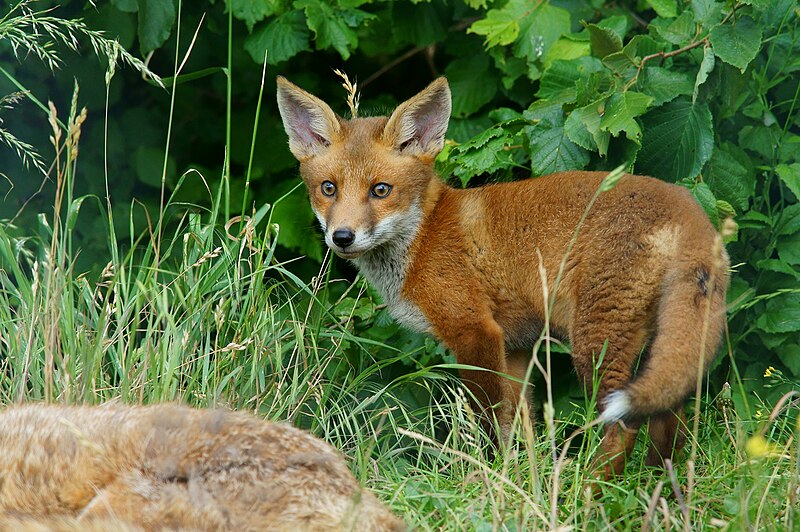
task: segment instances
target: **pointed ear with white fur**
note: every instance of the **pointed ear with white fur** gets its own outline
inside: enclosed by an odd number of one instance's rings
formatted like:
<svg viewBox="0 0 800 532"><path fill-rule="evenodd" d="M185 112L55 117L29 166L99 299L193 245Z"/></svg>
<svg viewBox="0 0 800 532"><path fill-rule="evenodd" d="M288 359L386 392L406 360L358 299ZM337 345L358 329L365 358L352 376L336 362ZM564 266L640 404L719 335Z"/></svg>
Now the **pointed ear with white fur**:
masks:
<svg viewBox="0 0 800 532"><path fill-rule="evenodd" d="M279 110L289 141L290 150L297 159L302 161L320 153L340 136L341 127L337 116L325 102L288 81L280 75L277 79L277 98Z"/></svg>
<svg viewBox="0 0 800 532"><path fill-rule="evenodd" d="M443 76L434 81L419 93L410 99L400 104L390 117L383 132L383 140L401 151L418 157L433 158L442 150L451 112L451 96L448 82Z"/></svg>

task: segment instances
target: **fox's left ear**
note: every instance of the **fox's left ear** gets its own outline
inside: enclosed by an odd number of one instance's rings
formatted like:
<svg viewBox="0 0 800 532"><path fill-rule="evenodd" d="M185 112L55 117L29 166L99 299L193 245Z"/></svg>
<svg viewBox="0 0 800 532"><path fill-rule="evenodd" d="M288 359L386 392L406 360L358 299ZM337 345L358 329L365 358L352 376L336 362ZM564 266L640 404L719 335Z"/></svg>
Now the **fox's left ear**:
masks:
<svg viewBox="0 0 800 532"><path fill-rule="evenodd" d="M444 145L444 139L451 112L451 96L448 82L443 76L435 80L418 94L399 105L389 118L383 133L383 140L397 149L415 156L433 159L442 149Z"/></svg>

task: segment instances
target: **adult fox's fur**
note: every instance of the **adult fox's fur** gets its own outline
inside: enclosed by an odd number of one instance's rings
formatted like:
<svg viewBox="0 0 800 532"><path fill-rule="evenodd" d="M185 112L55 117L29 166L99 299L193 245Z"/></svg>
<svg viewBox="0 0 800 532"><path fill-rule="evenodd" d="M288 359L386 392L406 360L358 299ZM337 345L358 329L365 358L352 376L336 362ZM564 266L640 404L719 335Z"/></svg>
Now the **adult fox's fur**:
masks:
<svg viewBox="0 0 800 532"><path fill-rule="evenodd" d="M9 407L0 413L0 530L127 530L281 530L295 532L301 530L404 530L405 526L368 492L361 489L340 455L329 445L289 425L265 422L247 414L165 405L138 407L107 405L99 407L69 407L38 405Z"/></svg>
<svg viewBox="0 0 800 532"><path fill-rule="evenodd" d="M509 430L519 397L518 388L500 374L524 375L516 351L530 350L543 325L546 304L538 268L543 265L550 294L578 223L606 174L601 172L565 172L528 180L463 190L449 187L437 177L432 162L443 146L451 106L448 82L442 77L396 109L390 117L341 119L322 101L279 76L277 98L284 125L328 246L338 255L351 260L382 295L395 319L409 327L435 335L455 353L458 362L492 371L462 371L464 381L486 406L492 405L503 433ZM679 419L674 414L694 388L699 370L715 355L724 325L728 262L717 232L686 189L648 177L625 175L612 190L602 193L590 211L568 256L549 319L554 330L571 340L573 364L580 379L589 385L605 341L609 343L599 368L598 398L605 431L602 447L605 476L620 472L642 420L650 417L651 463L670 455L678 434ZM636 377L633 373L638 355L648 345L649 352Z"/></svg>

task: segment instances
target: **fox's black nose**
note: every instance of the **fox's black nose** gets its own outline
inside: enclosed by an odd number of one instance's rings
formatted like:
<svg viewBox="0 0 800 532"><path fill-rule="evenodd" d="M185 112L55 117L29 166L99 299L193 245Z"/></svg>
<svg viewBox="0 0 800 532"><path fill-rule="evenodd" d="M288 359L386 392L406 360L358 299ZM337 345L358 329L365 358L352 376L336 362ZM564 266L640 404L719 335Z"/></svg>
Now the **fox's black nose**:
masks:
<svg viewBox="0 0 800 532"><path fill-rule="evenodd" d="M342 229L334 230L332 237L333 242L340 247L345 248L351 245L355 240L355 235L354 231L349 228Z"/></svg>

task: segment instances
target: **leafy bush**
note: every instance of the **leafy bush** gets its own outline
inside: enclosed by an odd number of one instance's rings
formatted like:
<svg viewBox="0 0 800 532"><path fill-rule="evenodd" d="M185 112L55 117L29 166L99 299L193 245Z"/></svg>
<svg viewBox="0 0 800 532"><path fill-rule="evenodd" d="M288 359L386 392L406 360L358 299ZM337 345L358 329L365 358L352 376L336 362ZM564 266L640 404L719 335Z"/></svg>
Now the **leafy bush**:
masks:
<svg viewBox="0 0 800 532"><path fill-rule="evenodd" d="M74 185L82 191L106 195L98 176L108 161L115 222L120 230L147 227L138 205L154 216L161 211L162 183L170 193L188 169L196 169L223 199L220 208L224 220L290 193L271 215L281 225L279 256L303 253L318 261L323 257L320 239L308 237L314 224L272 102L273 75L280 73L345 109L342 93L329 69L336 65L361 81L364 110L382 113L441 73L449 78L454 96L448 145L437 163L448 180L464 186L570 169L609 169L619 165L689 187L715 224L733 216L738 226L728 245L735 271L730 292L730 350L742 375L724 358L717 376L743 382L747 391L761 386L766 366L782 367L795 383L800 376L800 203L800 175L798 11L793 0L747 0L743 2L643 0L634 5L588 0L555 0L548 2L472 0L445 1L283 0L177 3L172 0L117 0L95 7L74 0L46 16L84 17L88 28L106 31L128 49L138 49L173 93L143 83L127 70L124 84L103 84L103 65L72 56L64 64L79 80L89 109L82 174ZM6 77L41 99L65 100L72 83L66 75L52 79L45 64L12 61L8 37L1 34ZM34 196L17 225L48 209L47 193L35 196L42 179L24 180L21 166L10 178L15 187L0 208L9 218ZM100 263L106 244L103 223L83 215L79 237L89 263ZM18 109L23 119L13 125L16 136L40 147L48 145L43 120L29 109ZM175 198L200 208L209 204L205 184L192 173ZM264 106L254 129L252 115L260 96L261 62L269 63ZM105 129L100 111L108 102L108 159L100 154ZM384 317L366 311L355 322L367 331ZM164 137L173 96L175 127L166 155ZM308 278L319 266L307 260L294 269ZM768 392L772 399L792 385L790 380Z"/></svg>

